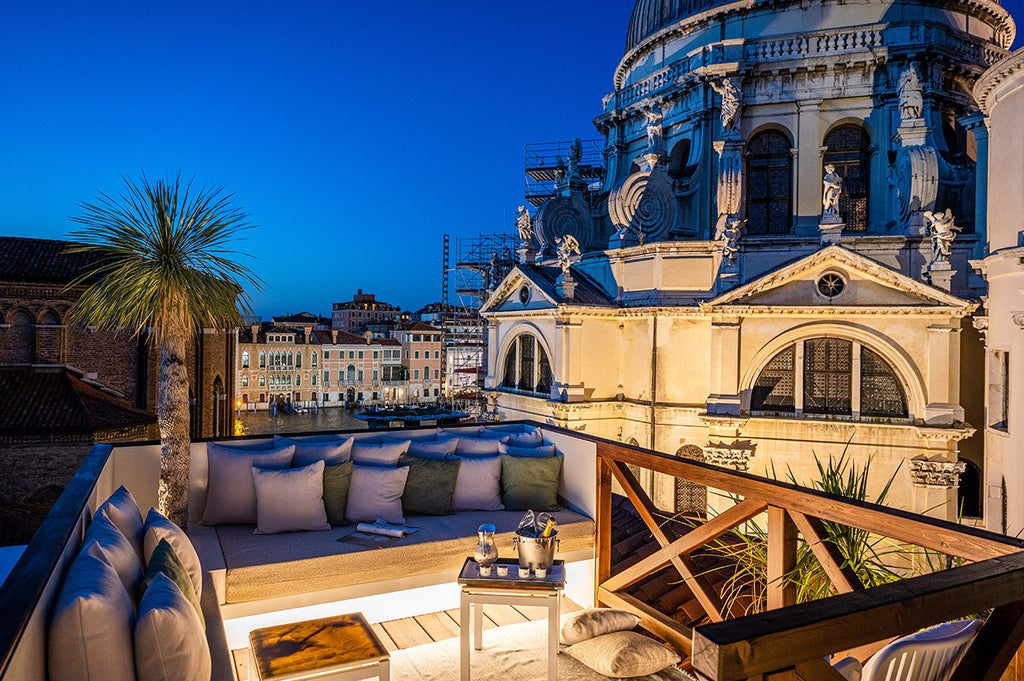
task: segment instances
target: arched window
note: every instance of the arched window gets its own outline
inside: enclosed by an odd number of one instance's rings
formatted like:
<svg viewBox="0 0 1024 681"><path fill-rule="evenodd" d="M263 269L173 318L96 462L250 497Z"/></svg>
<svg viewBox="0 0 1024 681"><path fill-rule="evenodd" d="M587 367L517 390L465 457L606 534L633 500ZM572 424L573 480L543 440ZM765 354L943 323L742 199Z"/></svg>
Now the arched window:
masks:
<svg viewBox="0 0 1024 681"><path fill-rule="evenodd" d="M19 310L12 315L9 328L5 333L8 337L9 361L13 363L32 363L35 358L35 320L27 311Z"/></svg>
<svg viewBox="0 0 1024 681"><path fill-rule="evenodd" d="M242 368L249 368L250 364L250 356L248 351L243 351L242 353L241 362Z"/></svg>
<svg viewBox="0 0 1024 681"><path fill-rule="evenodd" d="M355 383L356 379L356 370L354 365L348 365L346 371L346 378L348 383Z"/></svg>
<svg viewBox="0 0 1024 681"><path fill-rule="evenodd" d="M962 517L982 518L981 476L978 466L972 462L960 459L966 466L959 478L958 489L958 500L959 512Z"/></svg>
<svg viewBox="0 0 1024 681"><path fill-rule="evenodd" d="M787 136L777 130L769 130L756 134L747 147L746 232L753 235L789 234L792 226L792 166L791 143Z"/></svg>
<svg viewBox="0 0 1024 681"><path fill-rule="evenodd" d="M295 367L298 368L302 368L302 355L301 351L299 351L295 353Z"/></svg>
<svg viewBox="0 0 1024 681"><path fill-rule="evenodd" d="M684 179L692 175L696 167L688 167L688 161L690 156L692 143L690 139L686 138L679 141L672 147L667 174L674 179Z"/></svg>
<svg viewBox="0 0 1024 681"><path fill-rule="evenodd" d="M311 365L314 369L318 367L318 358L317 351L316 353L315 351L311 353Z"/></svg>
<svg viewBox="0 0 1024 681"><path fill-rule="evenodd" d="M287 354L287 365L290 367L294 366L294 357L293 352L289 351Z"/></svg>
<svg viewBox="0 0 1024 681"><path fill-rule="evenodd" d="M501 385L502 388L550 396L553 378L548 358L543 348L533 335L523 334L514 339L508 350L504 365L504 373Z"/></svg>
<svg viewBox="0 0 1024 681"><path fill-rule="evenodd" d="M428 366L424 366L423 373L423 377L425 381L430 379L430 367Z"/></svg>
<svg viewBox="0 0 1024 681"><path fill-rule="evenodd" d="M241 378L241 386L244 387L248 387L249 383L249 379L248 375L243 375Z"/></svg>
<svg viewBox="0 0 1024 681"><path fill-rule="evenodd" d="M827 133L824 142L826 149L823 157L822 176L824 176L824 167L830 164L835 166L836 172L842 177L843 183L839 203L839 212L845 224L844 231L866 231L868 224L870 141L866 133L861 127L854 125L842 125Z"/></svg>
<svg viewBox="0 0 1024 681"><path fill-rule="evenodd" d="M259 386L262 387L266 385L266 378L264 375L260 375L259 378Z"/></svg>
<svg viewBox="0 0 1024 681"><path fill-rule="evenodd" d="M903 385L893 369L880 355L857 342L829 337L802 340L779 351L765 366L751 388L751 413L797 413L903 419L909 417Z"/></svg>
<svg viewBox="0 0 1024 681"><path fill-rule="evenodd" d="M259 367L261 368L265 368L266 366L266 354L263 350L259 354Z"/></svg>
<svg viewBox="0 0 1024 681"><path fill-rule="evenodd" d="M301 375L296 374L295 379L294 385L299 388L301 385Z"/></svg>

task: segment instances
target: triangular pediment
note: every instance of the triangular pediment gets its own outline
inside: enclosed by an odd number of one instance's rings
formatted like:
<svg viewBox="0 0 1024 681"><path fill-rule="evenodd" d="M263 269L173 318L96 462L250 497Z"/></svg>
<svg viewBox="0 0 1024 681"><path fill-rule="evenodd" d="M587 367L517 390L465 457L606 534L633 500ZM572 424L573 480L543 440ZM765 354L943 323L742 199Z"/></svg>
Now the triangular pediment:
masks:
<svg viewBox="0 0 1024 681"><path fill-rule="evenodd" d="M837 245L832 245L804 258L794 261L705 303L706 307L752 307L793 308L847 307L855 309L874 308L948 308L968 311L975 305L943 290L908 277L878 262Z"/></svg>
<svg viewBox="0 0 1024 681"><path fill-rule="evenodd" d="M516 265L498 285L480 309L480 313L519 312L526 310L548 309L557 307L558 303L544 288L540 283L534 281Z"/></svg>

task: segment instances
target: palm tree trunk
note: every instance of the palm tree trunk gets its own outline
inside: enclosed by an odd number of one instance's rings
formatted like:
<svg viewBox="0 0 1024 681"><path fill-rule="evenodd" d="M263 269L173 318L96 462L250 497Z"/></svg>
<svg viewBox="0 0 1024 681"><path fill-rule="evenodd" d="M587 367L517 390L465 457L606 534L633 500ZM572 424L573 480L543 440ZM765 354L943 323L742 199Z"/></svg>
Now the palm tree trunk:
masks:
<svg viewBox="0 0 1024 681"><path fill-rule="evenodd" d="M160 364L158 386L158 419L161 441L161 472L158 497L159 511L182 528L187 530L190 458L190 408L188 396L188 375L186 367L186 334L179 331L167 333L160 348Z"/></svg>

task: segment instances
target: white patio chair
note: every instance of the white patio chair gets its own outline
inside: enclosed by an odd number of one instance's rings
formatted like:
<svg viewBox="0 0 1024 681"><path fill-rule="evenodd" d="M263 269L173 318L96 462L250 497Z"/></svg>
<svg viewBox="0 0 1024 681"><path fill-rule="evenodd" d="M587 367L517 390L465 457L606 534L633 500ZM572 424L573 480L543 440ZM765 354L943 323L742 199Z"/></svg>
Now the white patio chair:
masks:
<svg viewBox="0 0 1024 681"><path fill-rule="evenodd" d="M947 681L983 622L979 620L964 620L940 624L896 640L872 656L863 666L861 681Z"/></svg>

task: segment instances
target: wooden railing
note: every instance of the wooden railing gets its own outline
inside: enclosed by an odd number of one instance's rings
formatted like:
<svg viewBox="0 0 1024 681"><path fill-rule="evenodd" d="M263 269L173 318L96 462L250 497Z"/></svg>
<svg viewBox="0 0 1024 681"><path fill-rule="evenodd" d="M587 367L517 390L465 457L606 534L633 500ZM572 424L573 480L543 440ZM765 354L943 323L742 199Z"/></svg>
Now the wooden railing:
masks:
<svg viewBox="0 0 1024 681"><path fill-rule="evenodd" d="M825 662L825 656L845 652L862 659L895 638L944 621L992 611L954 675L954 681L997 681L1024 639L1024 542L947 522L624 445L597 440L596 599L601 604L627 609L641 617L641 625L688 656L695 672L713 681L768 680L841 681L842 677ZM767 516L767 612L745 616L729 603L694 562L693 554L750 520ZM824 521L855 527L882 537L961 559L962 566L866 589L826 536ZM736 505L684 532L675 532L632 474L630 465L697 483L736 497ZM699 602L710 623L691 629L628 593L627 588L663 569L675 569ZM661 548L612 575L612 479L616 480ZM838 595L797 606L795 586L782 578L794 567L800 535L813 552Z"/></svg>

